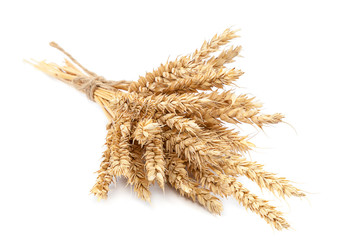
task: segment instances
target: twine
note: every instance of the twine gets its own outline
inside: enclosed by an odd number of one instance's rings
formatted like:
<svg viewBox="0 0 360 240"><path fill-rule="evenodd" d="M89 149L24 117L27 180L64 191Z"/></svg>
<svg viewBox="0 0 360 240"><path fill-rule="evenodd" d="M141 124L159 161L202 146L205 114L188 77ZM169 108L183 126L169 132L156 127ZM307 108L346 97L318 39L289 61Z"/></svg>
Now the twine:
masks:
<svg viewBox="0 0 360 240"><path fill-rule="evenodd" d="M80 91L86 94L86 95L90 100L94 101L94 94L95 90L99 87L110 90L114 90L115 88L111 85L113 85L118 82L114 81L109 81L104 78L105 77L99 76L80 76L73 79L70 84Z"/></svg>
<svg viewBox="0 0 360 240"><path fill-rule="evenodd" d="M66 55L73 62L78 66L86 73L90 76L83 75L76 77L70 81L66 82L85 94L90 100L94 101L94 93L97 88L100 87L104 89L113 90L122 89L126 88L130 85L131 81L122 80L120 81L116 81L106 80L103 76L99 76L95 73L87 69L83 66L73 57L55 42L50 42L50 46L54 47Z"/></svg>

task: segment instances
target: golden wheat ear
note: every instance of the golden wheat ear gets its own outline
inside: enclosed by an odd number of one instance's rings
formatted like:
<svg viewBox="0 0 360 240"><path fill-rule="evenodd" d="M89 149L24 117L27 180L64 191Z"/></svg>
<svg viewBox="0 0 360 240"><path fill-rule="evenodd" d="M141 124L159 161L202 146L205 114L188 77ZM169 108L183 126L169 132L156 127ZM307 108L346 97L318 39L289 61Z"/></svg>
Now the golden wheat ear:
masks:
<svg viewBox="0 0 360 240"><path fill-rule="evenodd" d="M289 225L283 217L282 213L257 196L249 192L235 177L245 175L260 186L280 195L301 197L305 195L302 191L291 185L290 181L265 171L262 165L245 160L245 155L256 146L248 140L249 134L241 135L233 129L226 127L226 123L235 124L245 123L261 128L282 122L284 116L278 113L272 114L264 114L258 101L244 94L238 95L231 91L221 90L226 86L235 86L235 81L244 74L240 69L227 68L227 64L234 62L241 50L241 46L221 48L237 37L235 30L227 29L224 32L203 43L201 47L192 54L183 56L167 62L151 72L147 73L136 81L110 81L85 68L73 57L53 41L50 45L64 53L68 58L62 66L52 63L31 61L31 64L41 71L70 85L82 92L91 100L99 104L109 120L107 127L106 147L95 184L90 191L100 199L107 198L110 186L119 177L124 177L140 199L150 202L150 185L157 183L164 191L166 182L184 196L190 198L214 214L220 214L224 208L218 197L232 196L246 208L257 214L277 230L289 228Z"/></svg>

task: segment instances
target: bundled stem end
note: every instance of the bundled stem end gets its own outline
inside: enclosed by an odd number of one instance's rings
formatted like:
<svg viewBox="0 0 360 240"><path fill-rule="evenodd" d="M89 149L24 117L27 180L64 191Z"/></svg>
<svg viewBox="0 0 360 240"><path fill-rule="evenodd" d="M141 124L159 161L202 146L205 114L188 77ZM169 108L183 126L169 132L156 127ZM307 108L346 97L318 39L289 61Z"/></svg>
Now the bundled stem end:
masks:
<svg viewBox="0 0 360 240"><path fill-rule="evenodd" d="M32 62L35 67L49 75L66 83L85 93L91 100L96 102L101 106L109 120L107 127L106 147L95 184L91 192L100 199L107 199L109 187L120 176L127 178L128 184L132 185L139 198L150 202L150 185L157 183L163 190L166 182L182 195L196 201L212 213L220 214L223 208L221 201L217 196L223 197L232 196L246 208L256 213L272 226L279 230L290 226L283 217L281 212L245 188L235 177L242 175L257 183L259 187L264 188L282 197L302 197L306 195L286 179L264 170L262 165L252 161L246 160L245 156L255 145L249 141L247 136L240 136L236 131L226 128L223 123L242 124L250 124L260 128L267 125L281 123L284 115L278 113L272 114L261 114L261 105L255 99L244 94L237 95L231 91L220 90L227 85L232 85L244 73L240 70L226 67L227 63L232 63L242 50L240 46L219 50L237 36L233 30L227 29L221 34L216 35L209 41L204 42L200 49L191 54L166 62L152 72L147 73L136 81L109 81L85 68L55 42L49 44L62 52L71 60L65 60L65 64L61 66L54 63ZM218 55L213 55L220 50Z"/></svg>

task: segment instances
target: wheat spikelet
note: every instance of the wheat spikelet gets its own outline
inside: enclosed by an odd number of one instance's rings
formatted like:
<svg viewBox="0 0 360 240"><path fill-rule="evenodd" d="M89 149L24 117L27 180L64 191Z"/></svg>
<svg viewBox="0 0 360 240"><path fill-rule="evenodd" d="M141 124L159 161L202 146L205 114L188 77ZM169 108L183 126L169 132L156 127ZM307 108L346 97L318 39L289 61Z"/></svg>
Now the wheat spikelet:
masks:
<svg viewBox="0 0 360 240"><path fill-rule="evenodd" d="M140 145L132 145L132 149L131 154L132 159L129 171L128 183L134 186L134 190L137 194L138 197L143 200L150 202L150 198L151 194L149 187L150 184L145 175L145 168L144 164L142 160L142 149Z"/></svg>
<svg viewBox="0 0 360 240"><path fill-rule="evenodd" d="M111 152L109 172L115 176L120 176L122 175L128 177L130 164L131 164L130 151L130 138L128 130L130 123L126 122L122 124L118 122L113 124L115 129L112 143L110 147Z"/></svg>
<svg viewBox="0 0 360 240"><path fill-rule="evenodd" d="M278 230L285 228L289 228L290 226L282 216L282 213L278 211L272 206L267 203L267 201L261 199L255 195L252 194L238 182L237 183L235 178L230 184L234 198L240 202L245 208L248 208L262 217L265 221L273 226Z"/></svg>
<svg viewBox="0 0 360 240"><path fill-rule="evenodd" d="M229 29L226 29L223 33L219 35L215 35L209 42L205 41L201 47L200 50L195 50L194 54L192 56L193 61L195 62L199 62L209 57L210 54L215 52L219 50L220 47L226 44L231 40L237 37L236 33L237 32Z"/></svg>
<svg viewBox="0 0 360 240"><path fill-rule="evenodd" d="M168 159L168 167L167 165L168 173L168 181L175 189L179 191L181 195L185 196L192 199L193 201L197 201L211 212L216 214L220 214L223 208L221 203L219 199L212 195L210 191L204 188L200 188L198 183L195 182L190 179L186 170L185 169L185 161L178 158L174 155L170 155Z"/></svg>
<svg viewBox="0 0 360 240"><path fill-rule="evenodd" d="M227 123L235 124L244 123L262 128L267 125L282 123L283 115L278 113L272 114L263 114L261 103L246 94L237 94L229 90L220 90L227 86L235 86L234 82L243 74L241 70L224 66L233 62L240 52L240 46L219 50L236 37L236 31L226 29L222 34L216 35L209 41L205 41L200 48L192 54L179 57L160 66L153 71L147 73L136 81L109 81L84 67L56 43L50 44L64 53L70 60L66 60L63 66L43 61L31 63L38 69L74 87L87 95L89 99L99 104L109 121L107 129L106 148L95 185L90 191L100 199L108 197L109 185L119 177L125 177L129 185L133 186L138 197L150 202L150 185L156 182L164 191L167 182L183 195L197 202L213 213L220 214L223 207L217 195L224 197L232 196L242 205L261 216L268 223L279 230L290 227L280 212L263 200L249 192L235 177L242 175L257 183L260 188L266 188L282 197L302 197L305 193L290 184L290 181L265 171L262 165L246 160L245 155L255 147L246 134L227 127Z"/></svg>
<svg viewBox="0 0 360 240"><path fill-rule="evenodd" d="M107 129L108 129L108 133L106 139L106 143L107 149L104 151L103 156L103 160L100 165L100 169L97 171L98 175L96 182L91 191L98 199L106 199L108 195L109 187L113 180L113 176L109 171L110 162L111 154L111 150L112 140L114 132L113 126L110 124L108 124Z"/></svg>
<svg viewBox="0 0 360 240"><path fill-rule="evenodd" d="M243 73L242 71L234 69L227 69L213 70L213 66L209 65L205 65L196 75L185 78L181 78L168 84L164 84L155 91L160 92L170 93L177 92L197 92L197 90L210 90L212 87L223 88L224 85L229 85L233 82L237 80Z"/></svg>
<svg viewBox="0 0 360 240"><path fill-rule="evenodd" d="M213 171L218 174L214 174L209 168L198 169L192 168L190 164L190 168L201 185L210 188L212 192L216 193L223 196L228 196L232 195L237 201L245 207L258 214L267 222L273 226L277 229L286 228L291 227L282 216L282 213L278 211L272 206L267 203L267 201L263 200L256 196L250 193L247 189L242 186L242 184L236 181L236 178L225 175L213 169Z"/></svg>
<svg viewBox="0 0 360 240"><path fill-rule="evenodd" d="M201 132L201 127L196 124L195 120L190 119L183 116L178 116L174 113L170 113L170 114L163 115L157 119L163 124L165 124L168 126L172 129L175 129L181 133L181 132L185 131L191 134L192 135L196 135Z"/></svg>
<svg viewBox="0 0 360 240"><path fill-rule="evenodd" d="M168 131L163 133L166 140L166 144L165 142L167 152L176 153L178 157L182 157L187 159L197 165L200 166L208 162L216 165L218 164L217 159L220 159L221 153L220 151L207 144L199 138L190 136L184 133L180 133L176 134L176 132Z"/></svg>
<svg viewBox="0 0 360 240"><path fill-rule="evenodd" d="M241 50L241 46L237 46L235 47L231 46L230 48L222 51L217 57L213 57L208 60L207 63L207 64L211 64L214 68L219 68L223 67L223 65L234 62L235 61L234 58L239 55L239 54Z"/></svg>
<svg viewBox="0 0 360 240"><path fill-rule="evenodd" d="M286 196L288 197L293 196L301 197L305 195L301 190L290 184L290 181L282 177L278 177L273 173L268 172L263 169L263 165L259 164L255 162L248 161L243 158L238 158L232 163L230 163L232 169L238 174L243 175L247 177L251 180L257 183L260 188L265 188L269 190L274 193L276 193L283 198Z"/></svg>
<svg viewBox="0 0 360 240"><path fill-rule="evenodd" d="M165 175L165 164L163 150L163 142L161 138L161 135L158 134L150 141L145 145L145 154L144 154L146 173L147 171L147 177L148 181L152 182L156 179L157 182L162 189L164 189Z"/></svg>
<svg viewBox="0 0 360 240"><path fill-rule="evenodd" d="M152 140L155 136L155 135L159 133L159 125L156 123L151 120L153 119L144 119L146 120L142 120L137 124L136 129L133 134L133 138L138 141L141 145L143 145Z"/></svg>

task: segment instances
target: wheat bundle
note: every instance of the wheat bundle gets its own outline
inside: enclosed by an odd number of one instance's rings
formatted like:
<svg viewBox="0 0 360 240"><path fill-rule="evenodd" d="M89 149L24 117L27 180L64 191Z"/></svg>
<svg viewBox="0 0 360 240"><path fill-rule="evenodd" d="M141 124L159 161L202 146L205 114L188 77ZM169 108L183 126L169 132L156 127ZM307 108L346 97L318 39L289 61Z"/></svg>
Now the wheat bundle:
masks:
<svg viewBox="0 0 360 240"><path fill-rule="evenodd" d="M242 123L250 124L260 128L266 125L282 122L283 115L278 113L270 115L261 113L261 104L245 94L237 95L230 91L218 91L226 85L232 85L244 73L234 68L228 69L224 65L234 62L234 58L239 55L241 47L237 46L222 50L217 56L213 55L231 40L237 37L236 32L227 28L222 34L216 35L209 41L205 41L200 48L192 54L179 57L172 61L168 61L152 72L147 73L136 81L109 81L85 68L53 41L50 45L62 51L70 60L65 59L64 67L43 61L31 63L38 69L82 91L92 100L99 104L104 111L109 121L107 128L106 147L95 184L90 191L100 199L107 198L110 185L121 176L126 178L128 183L132 185L139 198L150 202L150 186L156 182L163 189L166 182L175 188L180 194L198 202L212 213L220 214L223 208L221 201L215 195L223 197L232 196L246 208L256 213L278 230L290 227L281 212L277 210L266 201L249 192L235 177L244 175L258 184L260 188L265 188L281 197L290 196L305 196L303 192L290 184L288 180L265 171L262 165L245 159L245 154L254 147L247 136L240 136L235 130L225 127L225 123L237 124Z"/></svg>

